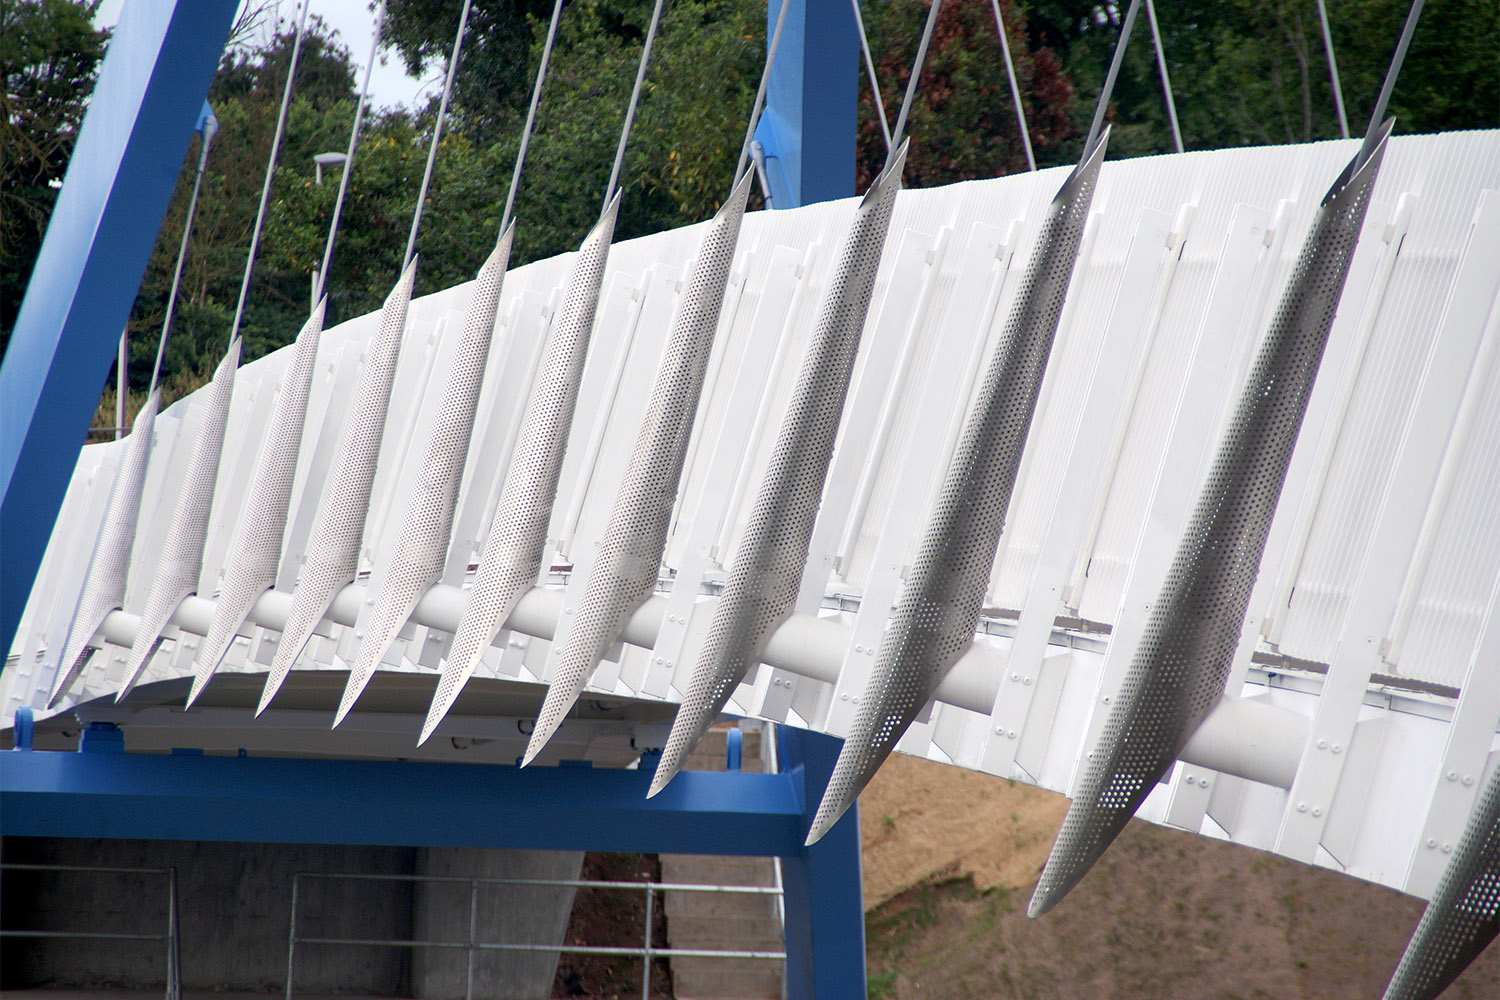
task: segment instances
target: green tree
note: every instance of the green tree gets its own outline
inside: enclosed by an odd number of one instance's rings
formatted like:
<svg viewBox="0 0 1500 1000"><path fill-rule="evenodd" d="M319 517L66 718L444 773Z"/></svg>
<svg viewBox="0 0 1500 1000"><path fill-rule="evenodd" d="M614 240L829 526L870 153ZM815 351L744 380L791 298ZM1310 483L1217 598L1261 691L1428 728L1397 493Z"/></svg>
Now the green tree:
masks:
<svg viewBox="0 0 1500 1000"><path fill-rule="evenodd" d="M911 143L903 179L907 187L926 187L1023 171L1027 165L992 9L988 0L948 1L941 8L908 121ZM1046 47L1028 47L1025 11L1012 1L1001 4L1035 156L1042 163L1050 162L1081 129L1074 119L1074 89L1058 58ZM893 127L910 77L911 66L930 8L930 0L886 0L866 6L866 24L889 125ZM860 79L857 186L862 190L871 182L886 158L884 139L867 79Z"/></svg>
<svg viewBox="0 0 1500 1000"><path fill-rule="evenodd" d="M94 29L91 19L99 3L68 0L0 0L0 73L5 83L0 95L0 356L4 352L78 132L86 101L108 34Z"/></svg>

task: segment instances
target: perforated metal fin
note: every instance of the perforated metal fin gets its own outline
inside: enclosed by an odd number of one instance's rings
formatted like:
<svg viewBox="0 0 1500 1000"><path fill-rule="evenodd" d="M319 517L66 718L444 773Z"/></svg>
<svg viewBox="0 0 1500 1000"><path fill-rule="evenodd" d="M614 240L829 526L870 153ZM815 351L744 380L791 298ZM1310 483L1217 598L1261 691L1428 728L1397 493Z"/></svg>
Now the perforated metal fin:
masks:
<svg viewBox="0 0 1500 1000"><path fill-rule="evenodd" d="M944 485L880 648L875 665L808 836L809 845L820 839L851 805L930 698L943 677L971 643L983 605L1022 454L1075 263L1108 138L1107 128L1057 193L1048 210L1021 285L946 474Z"/></svg>
<svg viewBox="0 0 1500 1000"><path fill-rule="evenodd" d="M1384 994L1384 1000L1431 1000L1439 995L1500 933L1500 768L1494 768L1481 791L1456 848Z"/></svg>
<svg viewBox="0 0 1500 1000"><path fill-rule="evenodd" d="M749 171L711 222L686 283L683 299L673 323L621 487L615 499L599 551L540 713L542 719L564 719L607 650L618 638L626 619L654 590L690 435L694 422L752 178ZM545 742L539 725L530 740L539 751Z"/></svg>
<svg viewBox="0 0 1500 1000"><path fill-rule="evenodd" d="M195 659L195 676L186 704L191 707L219 665L258 597L274 583L281 554L284 530L303 432L307 404L324 320L326 299L319 302L299 333L285 374L280 382L276 406L258 462L226 568L210 630Z"/></svg>
<svg viewBox="0 0 1500 1000"><path fill-rule="evenodd" d="M123 459L117 473L106 514L88 569L83 590L70 627L47 706L53 708L82 673L94 649L89 643L109 613L123 607L130 561L160 395L153 391L135 419Z"/></svg>
<svg viewBox="0 0 1500 1000"><path fill-rule="evenodd" d="M492 341L497 308L513 240L514 222L505 229L477 275L466 317L420 474L409 499L399 541L370 617L333 725L337 726L350 711L394 639L428 588L440 577L451 534L456 499L465 466L478 401Z"/></svg>
<svg viewBox="0 0 1500 1000"><path fill-rule="evenodd" d="M256 713L264 712L339 591L354 580L371 491L418 258L413 257L382 306L378 331L369 346L339 450L320 502L315 527L293 597L292 603Z"/></svg>
<svg viewBox="0 0 1500 1000"><path fill-rule="evenodd" d="M856 210L816 320L805 357L730 572L730 578L715 609L706 642L675 720L647 796L657 794L675 775L749 671L757 663L773 631L793 610L868 308L909 144L903 142L886 171L874 182Z"/></svg>
<svg viewBox="0 0 1500 1000"><path fill-rule="evenodd" d="M1257 355L1146 626L1030 904L1032 917L1047 912L1081 879L1126 824L1205 717L1221 699L1270 525L1383 155L1390 122L1385 123L1380 144L1357 172L1352 161L1325 197Z"/></svg>
<svg viewBox="0 0 1500 1000"><path fill-rule="evenodd" d="M446 714L522 595L537 579L546 542L547 530L571 425L619 207L618 191L582 245L574 262L562 308L555 320L545 355L522 422L517 443L465 609L424 727L424 739Z"/></svg>
<svg viewBox="0 0 1500 1000"><path fill-rule="evenodd" d="M145 666L162 641L161 633L184 598L196 592L202 568L203 554L235 379L242 350L242 338L235 337L216 371L208 392L203 419L173 516L164 541L147 601L128 657L125 679L116 700L122 700L133 688Z"/></svg>

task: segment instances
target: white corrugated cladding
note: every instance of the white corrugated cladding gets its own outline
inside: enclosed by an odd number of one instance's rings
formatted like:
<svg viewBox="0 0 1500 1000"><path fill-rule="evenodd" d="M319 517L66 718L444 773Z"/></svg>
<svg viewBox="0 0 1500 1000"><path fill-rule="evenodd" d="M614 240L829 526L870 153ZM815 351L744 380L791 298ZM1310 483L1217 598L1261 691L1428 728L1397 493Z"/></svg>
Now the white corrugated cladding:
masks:
<svg viewBox="0 0 1500 1000"><path fill-rule="evenodd" d="M1489 760L1500 688L1472 672L1483 643L1500 644L1500 622L1490 611L1500 570L1500 308L1500 132L1400 137L1391 141L1268 544L1230 689L1293 721L1280 749L1243 766L1248 724L1214 727L1144 809L1147 817L1343 868L1359 876L1425 893L1433 864L1414 846L1463 818L1467 785L1434 786L1444 767L1473 778ZM900 749L1068 791L1157 591L1224 421L1323 194L1356 148L1349 141L1106 161L999 549L982 636ZM1054 170L899 195L813 540L794 641L736 693L735 710L842 734L873 664L873 651L1033 247L1041 216L1067 171ZM663 619L651 650L631 645L592 676L594 692L675 701L694 664L711 598L732 559L853 208L847 201L746 217L668 540L662 577L690 603ZM556 569L586 565L608 518L701 226L617 244L611 253L550 529ZM442 583L458 588L480 550L573 254L514 269L506 280ZM367 522L360 569L378 586L424 454L470 292L466 284L412 302ZM111 486L118 444L85 448L3 678L4 716L44 702ZM288 521L278 590L294 585L376 317L371 314L324 332ZM243 367L230 416L199 596L213 598L286 359L278 353ZM200 417L193 396L158 417L125 611L140 610ZM517 633L487 655L478 675L544 681L549 642ZM383 669L431 670L446 650L447 633L418 621L402 631ZM64 707L117 690L125 651L109 644ZM328 623L310 645L307 669L338 667L353 656L354 628ZM145 680L189 675L198 637L173 629ZM263 673L270 658L267 629L251 628L222 669ZM1297 828L1288 788L1326 791L1311 832ZM1349 754L1327 769L1303 750L1330 725ZM1335 690L1348 710L1323 711Z"/></svg>

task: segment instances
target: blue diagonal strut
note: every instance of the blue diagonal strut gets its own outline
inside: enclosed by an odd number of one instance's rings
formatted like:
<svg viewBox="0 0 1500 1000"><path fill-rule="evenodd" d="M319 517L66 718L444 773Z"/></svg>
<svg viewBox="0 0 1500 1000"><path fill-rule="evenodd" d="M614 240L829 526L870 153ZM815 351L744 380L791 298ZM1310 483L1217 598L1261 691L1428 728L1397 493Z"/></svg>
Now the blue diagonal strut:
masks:
<svg viewBox="0 0 1500 1000"><path fill-rule="evenodd" d="M63 497L197 122L237 5L234 0L165 0L157 3L126 4L113 34L0 371L0 639L0 654L9 651Z"/></svg>

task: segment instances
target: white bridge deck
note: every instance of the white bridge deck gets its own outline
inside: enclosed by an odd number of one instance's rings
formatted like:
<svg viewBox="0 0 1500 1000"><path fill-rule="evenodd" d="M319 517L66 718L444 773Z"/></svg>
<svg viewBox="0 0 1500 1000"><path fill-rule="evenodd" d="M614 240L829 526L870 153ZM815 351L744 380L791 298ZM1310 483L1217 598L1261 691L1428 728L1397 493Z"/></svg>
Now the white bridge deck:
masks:
<svg viewBox="0 0 1500 1000"><path fill-rule="evenodd" d="M1266 550L1227 697L1141 811L1145 818L1326 866L1424 897L1430 894L1500 746L1500 516L1500 133L1489 131L1391 140ZM1320 197L1356 147L1347 141L1105 162L975 642L900 750L1069 792L1163 580L1213 447ZM553 570L524 601L435 742L413 747L485 533L571 255L517 268L507 277L443 581L430 591L347 724L328 732L344 669L396 545L409 488L418 475L471 286L461 286L412 302L366 529L361 580L345 590L272 711L250 718L289 598L265 595L198 708L180 710L289 352L244 366L235 389L199 593L183 604L139 687L119 706L113 702L201 414L193 396L158 417L125 607L104 623L106 645L38 738L78 718L120 722L129 748L444 759L514 760L543 691L552 661L615 497L701 226L614 247L551 524ZM894 600L1046 207L1066 170L899 194L799 602L730 710L838 735L848 730ZM773 439L852 205L841 202L746 217L656 595L630 622L619 660L602 663L587 689L623 706L583 708L559 736L559 754L621 764L661 738L690 672ZM23 705L44 712L123 444L85 447L0 685L5 726ZM288 522L278 590L295 583L374 315L324 332Z"/></svg>

